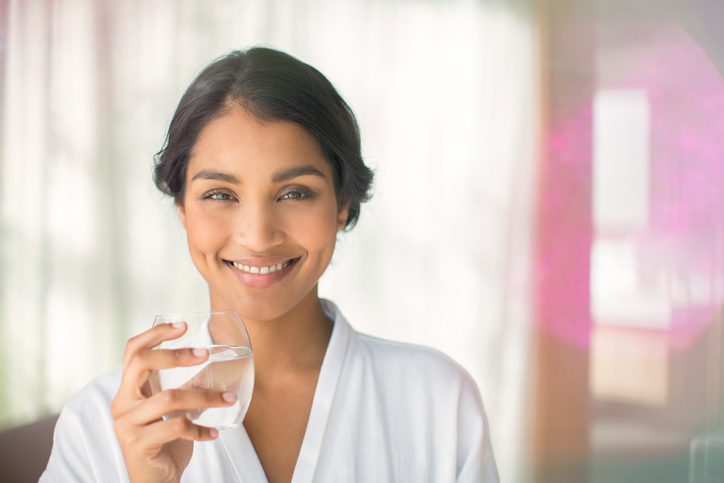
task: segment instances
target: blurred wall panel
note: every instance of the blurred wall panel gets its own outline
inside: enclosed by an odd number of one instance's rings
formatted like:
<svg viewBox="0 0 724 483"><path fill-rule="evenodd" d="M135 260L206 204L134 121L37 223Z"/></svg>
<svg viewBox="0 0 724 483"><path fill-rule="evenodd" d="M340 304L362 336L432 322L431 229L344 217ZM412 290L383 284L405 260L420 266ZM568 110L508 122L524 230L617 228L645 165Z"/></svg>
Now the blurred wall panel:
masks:
<svg viewBox="0 0 724 483"><path fill-rule="evenodd" d="M711 50L711 24L717 17L722 22L721 10L708 2L671 2L667 5L639 2L597 2L596 63L597 88L605 92L645 92L648 105L648 170L646 184L638 191L647 197L648 215L642 223L597 228L594 253L613 255L600 259L598 276L592 272L592 284L615 280L613 292L599 291L594 312L594 341L591 351L592 369L591 483L654 481L663 483L688 481L693 465L691 443L701 436L720 431L722 346L718 317L723 302L721 283L724 274L721 206L724 201L724 116L724 84L716 63L716 49ZM640 173L639 166L633 164L630 175ZM634 201L630 215L639 208ZM627 197L626 189L615 193Z"/></svg>
<svg viewBox="0 0 724 483"><path fill-rule="evenodd" d="M591 336L589 281L590 254L592 234L592 120L591 101L594 91L594 18L587 3L570 0L543 1L542 58L545 82L543 86L543 151L540 161L537 195L536 241L534 254L535 292L535 377L533 439L534 481L544 483L587 482L589 428L588 359Z"/></svg>
<svg viewBox="0 0 724 483"><path fill-rule="evenodd" d="M720 207L724 205L724 88L711 26L722 10L707 2L642 2L545 2L541 18L546 30L543 36L544 152L537 196L539 201L535 259L536 299L535 479L539 481L644 482L685 482L695 465L692 447L707 448L707 458L719 454L715 443L707 447L702 441L716 441L722 430L722 350L721 319L724 240Z"/></svg>

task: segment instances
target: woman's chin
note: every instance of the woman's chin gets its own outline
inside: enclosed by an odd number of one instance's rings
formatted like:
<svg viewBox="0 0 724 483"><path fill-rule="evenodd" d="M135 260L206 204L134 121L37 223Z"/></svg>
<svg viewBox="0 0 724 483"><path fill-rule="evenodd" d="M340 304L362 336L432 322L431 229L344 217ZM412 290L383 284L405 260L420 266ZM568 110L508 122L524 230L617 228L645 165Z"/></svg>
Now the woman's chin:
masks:
<svg viewBox="0 0 724 483"><path fill-rule="evenodd" d="M278 320L297 309L301 309L315 303L316 297L316 284L309 289L301 291L295 290L278 291L266 290L257 290L251 291L243 290L232 293L217 293L218 297L211 293L211 305L216 310L223 309L236 311L244 322L261 323Z"/></svg>
<svg viewBox="0 0 724 483"><path fill-rule="evenodd" d="M244 322L260 323L269 322L280 319L294 308L295 304L280 300L277 298L273 300L266 300L260 297L256 297L251 300L240 300L233 305L233 309L237 311Z"/></svg>
<svg viewBox="0 0 724 483"><path fill-rule="evenodd" d="M270 322L276 320L280 319L284 314L284 312L280 311L262 310L250 310L238 311L241 318L244 323L248 323L261 324Z"/></svg>

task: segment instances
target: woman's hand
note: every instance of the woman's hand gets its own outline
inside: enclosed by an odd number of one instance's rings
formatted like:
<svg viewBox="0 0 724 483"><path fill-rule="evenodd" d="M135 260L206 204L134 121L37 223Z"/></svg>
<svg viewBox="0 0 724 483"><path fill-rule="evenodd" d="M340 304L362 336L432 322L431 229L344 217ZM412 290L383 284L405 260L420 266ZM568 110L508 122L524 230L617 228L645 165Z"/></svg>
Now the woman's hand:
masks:
<svg viewBox="0 0 724 483"><path fill-rule="evenodd" d="M216 430L194 424L182 415L189 410L229 406L235 402L235 394L204 390L188 389L165 390L149 397L148 379L153 370L182 366L190 366L202 363L208 358L208 352L202 349L152 350L159 343L182 336L186 328L185 324L161 324L130 339L127 344L124 359L124 370L121 384L111 406L115 433L121 447L130 479L133 483L146 482L178 482L192 455L194 441L210 441L218 436ZM164 421L161 416L171 413L180 414Z"/></svg>

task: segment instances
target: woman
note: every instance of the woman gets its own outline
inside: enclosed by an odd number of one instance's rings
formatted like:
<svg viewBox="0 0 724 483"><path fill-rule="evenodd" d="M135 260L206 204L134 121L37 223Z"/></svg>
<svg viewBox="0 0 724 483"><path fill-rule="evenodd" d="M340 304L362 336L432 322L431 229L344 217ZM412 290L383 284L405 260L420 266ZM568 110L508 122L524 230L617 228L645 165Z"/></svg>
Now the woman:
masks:
<svg viewBox="0 0 724 483"><path fill-rule="evenodd" d="M57 423L53 451L42 481L130 481L359 482L498 482L485 415L475 383L461 367L442 354L431 349L381 340L354 332L335 305L318 297L317 285L332 256L338 232L353 227L370 190L372 174L361 159L359 133L352 112L321 72L288 55L271 49L255 48L232 53L213 62L195 79L182 98L170 126L165 146L156 158L155 179L157 186L175 200L193 261L208 285L212 310L236 309L244 320L254 347L255 385L252 400L242 428L220 432L196 425L183 417L161 418L172 411L224 406L234 402L230 395L189 389L149 394L146 385L151 370L202 363L209 355L188 350L151 351L159 343L179 336L183 329L163 324L131 338L127 345L123 369L98 378L67 403Z"/></svg>

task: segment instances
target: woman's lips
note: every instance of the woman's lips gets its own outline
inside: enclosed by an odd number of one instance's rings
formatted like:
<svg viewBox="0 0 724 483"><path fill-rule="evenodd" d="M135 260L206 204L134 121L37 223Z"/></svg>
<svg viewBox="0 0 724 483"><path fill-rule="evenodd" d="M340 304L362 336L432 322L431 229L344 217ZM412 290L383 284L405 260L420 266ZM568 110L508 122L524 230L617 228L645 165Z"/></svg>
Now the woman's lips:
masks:
<svg viewBox="0 0 724 483"><path fill-rule="evenodd" d="M225 263L239 280L246 285L254 287L269 287L278 283L284 279L297 264L301 257L297 257L283 262L279 270L279 263L274 270L266 273L251 273L247 270L239 268L234 262L228 260L224 260ZM258 267L247 266L247 269L262 272L266 272L265 267L260 268Z"/></svg>

